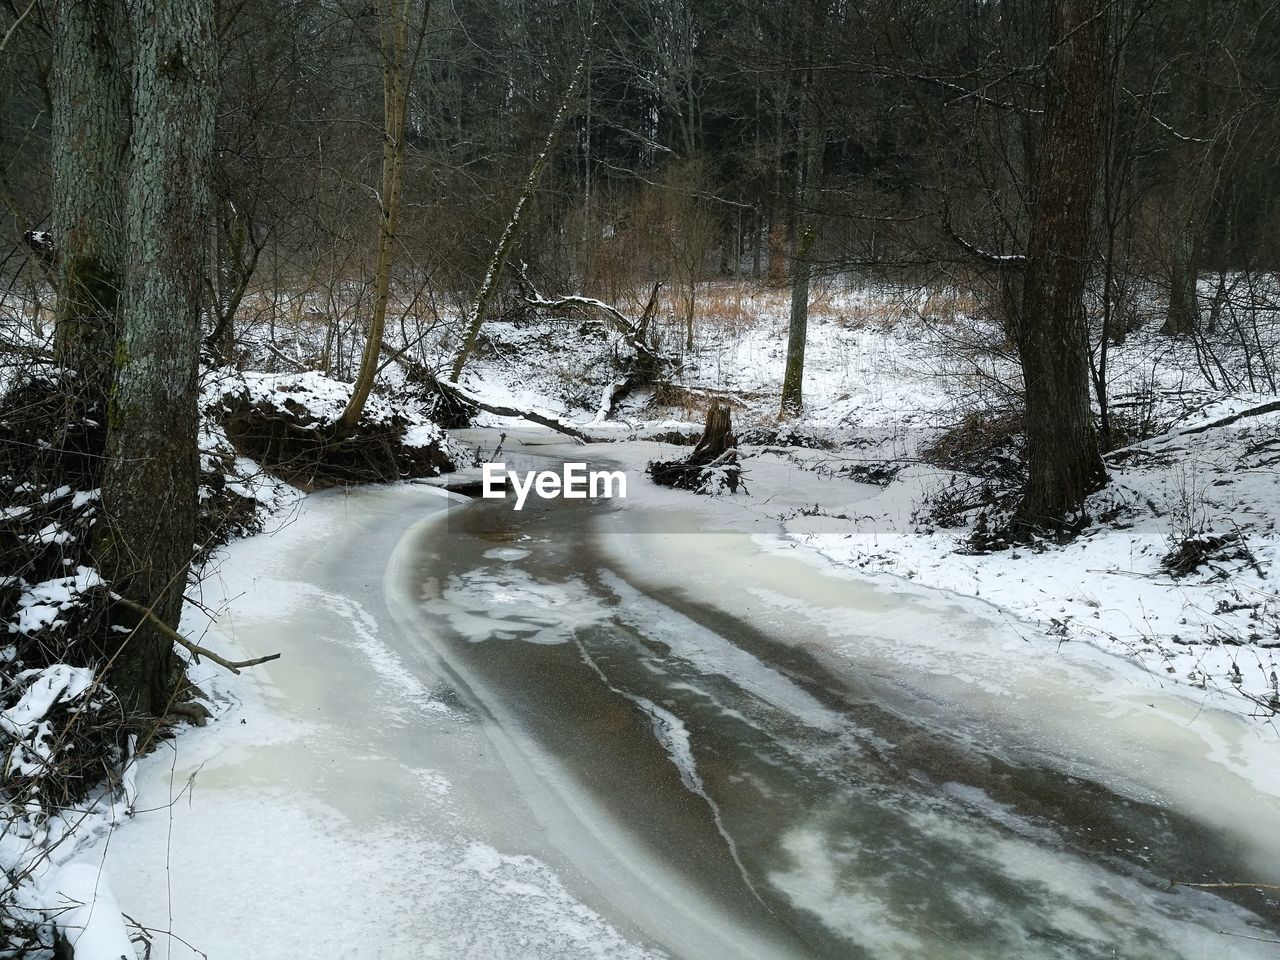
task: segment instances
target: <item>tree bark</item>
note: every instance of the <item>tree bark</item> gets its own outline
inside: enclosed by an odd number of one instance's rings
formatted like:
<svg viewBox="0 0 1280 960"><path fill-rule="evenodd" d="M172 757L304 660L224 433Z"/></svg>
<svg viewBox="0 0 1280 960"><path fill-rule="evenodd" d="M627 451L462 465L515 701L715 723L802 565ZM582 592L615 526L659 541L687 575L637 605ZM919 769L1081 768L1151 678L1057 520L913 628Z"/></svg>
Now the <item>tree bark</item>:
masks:
<svg viewBox="0 0 1280 960"><path fill-rule="evenodd" d="M133 132L125 229L131 260L122 309L122 341L117 352L116 386L111 400L99 536L99 561L117 594L152 611L162 623L177 627L193 545L197 504L197 375L200 313L207 244L216 75L213 0L134 0L131 8L133 39ZM166 712L181 674L170 638L151 621L131 613L136 627L111 654L107 678L133 723L145 725Z"/></svg>
<svg viewBox="0 0 1280 960"><path fill-rule="evenodd" d="M1090 407L1087 321L1083 302L1089 238L1089 213L1098 167L1102 91L1105 5L1102 0L1058 0L1051 12L1051 48L1044 127L1039 144L1031 197L1032 212L1021 309L1014 325L1025 385L1028 478L1014 524L1025 529L1057 529L1106 478Z"/></svg>
<svg viewBox="0 0 1280 960"><path fill-rule="evenodd" d="M807 258L816 235L816 226L809 222L805 227L793 256L788 337L784 375L781 396L781 416L785 418L801 415L803 409L803 381L807 330L811 267Z"/></svg>
<svg viewBox="0 0 1280 960"><path fill-rule="evenodd" d="M737 441L732 432L730 407L714 399L707 411L703 434L688 457L670 461L654 461L647 464L646 471L655 484L681 488L703 493L711 493L723 488L734 494L740 485L745 486L736 448Z"/></svg>
<svg viewBox="0 0 1280 960"><path fill-rule="evenodd" d="M350 435L362 414L379 368L389 293L389 287L403 178L407 105L410 85L426 31L429 3L424 0L422 21L412 58L408 58L408 21L412 0L382 0L378 5L381 53L383 64L384 120L382 186L373 309L359 371L351 397L337 424L338 435Z"/></svg>
<svg viewBox="0 0 1280 960"><path fill-rule="evenodd" d="M123 0L59 0L54 17L54 68L52 76L52 156L57 300L55 350L59 362L79 374L79 392L90 410L102 415L110 394L124 265L122 258L124 195L129 134L128 83L124 45L126 15Z"/></svg>
<svg viewBox="0 0 1280 960"><path fill-rule="evenodd" d="M1171 253L1169 298L1165 321L1160 332L1168 336L1188 336L1194 333L1199 325L1198 284L1200 235L1199 210L1184 213L1183 221L1177 225ZM1192 198L1187 200L1187 206L1199 207L1199 199ZM1204 189L1198 185L1193 189Z"/></svg>
<svg viewBox="0 0 1280 960"><path fill-rule="evenodd" d="M1161 333L1170 336L1191 336L1200 326L1198 286L1203 235L1214 192L1212 164L1214 149L1211 143L1190 138L1184 133L1169 151L1174 171L1174 188L1179 197L1174 209L1173 238L1170 260L1170 285L1168 305ZM1210 121L1209 65L1206 54L1210 27L1208 0L1196 0L1185 11L1184 35L1191 72L1193 128L1199 136L1204 136Z"/></svg>
<svg viewBox="0 0 1280 960"><path fill-rule="evenodd" d="M797 151L794 213L796 240L792 251L790 313L786 358L779 414L783 418L801 415L803 409L803 381L812 265L809 258L818 230L818 188L823 172L825 145L825 131L815 103L815 81L812 63L813 51L808 49L805 55L810 64L800 85L802 124ZM809 12L813 33L807 42L816 43L826 22L825 7L810 5Z"/></svg>

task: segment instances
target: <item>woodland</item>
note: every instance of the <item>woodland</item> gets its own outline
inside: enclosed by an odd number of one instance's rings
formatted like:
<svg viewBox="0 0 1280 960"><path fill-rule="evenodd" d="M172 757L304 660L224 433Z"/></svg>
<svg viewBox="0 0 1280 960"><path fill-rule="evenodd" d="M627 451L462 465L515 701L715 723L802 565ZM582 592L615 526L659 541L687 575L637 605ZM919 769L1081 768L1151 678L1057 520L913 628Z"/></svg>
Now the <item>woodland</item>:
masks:
<svg viewBox="0 0 1280 960"><path fill-rule="evenodd" d="M228 543L257 534L292 496L421 480L464 489L504 431L537 429L608 459L611 444L650 443L630 482L767 502L770 457L882 491L883 513L798 501L786 516L838 541L831 562L991 598L1058 638L1083 639L1138 657L1268 723L1280 706L1271 648L1280 642L1274 575L1280 440L1280 5L1266 0L468 0L0 0L0 594L9 631L0 646L4 903L0 956L95 956L31 900L42 870L80 843L66 813L128 790L134 761L221 712L190 671L211 662L234 676L274 663L274 653L221 651L190 632L210 565ZM1129 531L1156 532L1146 568L1157 594L1126 580L1112 606L1152 605L1147 626L1125 635L1086 598L1054 593L1054 562L1088 585ZM1044 591L1044 600L979 579L1007 573ZM1197 621L1180 598L1195 580Z"/></svg>

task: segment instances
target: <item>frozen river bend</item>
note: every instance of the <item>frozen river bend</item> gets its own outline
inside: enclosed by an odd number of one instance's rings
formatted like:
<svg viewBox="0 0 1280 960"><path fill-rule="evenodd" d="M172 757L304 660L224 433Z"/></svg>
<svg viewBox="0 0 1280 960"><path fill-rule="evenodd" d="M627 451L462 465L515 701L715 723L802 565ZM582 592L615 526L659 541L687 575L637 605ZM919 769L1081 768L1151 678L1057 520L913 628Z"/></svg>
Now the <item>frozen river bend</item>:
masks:
<svg viewBox="0 0 1280 960"><path fill-rule="evenodd" d="M1162 689L1150 676L1087 651L1058 650L986 611L909 587L871 586L821 567L776 537L777 525L703 498L636 497L625 507L531 503L518 515L500 503L462 503L413 486L310 497L292 526L231 547L206 600L231 602L203 642L284 658L224 689L238 698L221 721L148 759L141 773L141 812L104 850L122 909L152 928L171 930L210 956L824 958L1274 957L1280 909L1261 895L1233 891L1234 901L1166 882L1278 881L1280 832L1273 735ZM159 932L159 957L196 955Z"/></svg>

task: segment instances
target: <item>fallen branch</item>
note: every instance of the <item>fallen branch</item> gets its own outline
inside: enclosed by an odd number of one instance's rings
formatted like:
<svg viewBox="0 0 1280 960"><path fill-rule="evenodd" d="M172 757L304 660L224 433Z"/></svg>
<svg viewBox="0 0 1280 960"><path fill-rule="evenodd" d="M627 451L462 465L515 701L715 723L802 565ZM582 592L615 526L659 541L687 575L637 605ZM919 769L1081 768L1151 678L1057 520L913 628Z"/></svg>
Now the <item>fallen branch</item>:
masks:
<svg viewBox="0 0 1280 960"><path fill-rule="evenodd" d="M1280 411L1280 400L1276 400L1185 429L1136 444L1114 450L1104 454L1104 459L1121 459L1138 453L1165 454L1182 451L1181 447L1173 448L1165 446L1156 447L1161 441L1168 443L1179 437L1201 434L1213 429L1229 425L1243 419Z"/></svg>
<svg viewBox="0 0 1280 960"><path fill-rule="evenodd" d="M541 293L527 275L527 270L523 264L520 271L520 280L529 292L524 301L534 308L554 313L568 312L574 309L599 313L605 317L624 337L629 345L640 355L649 357L660 363L670 363L669 358L662 357L643 341L656 310L661 282L655 284L639 319L633 323L615 307L595 298L578 295L568 295L551 298Z"/></svg>
<svg viewBox="0 0 1280 960"><path fill-rule="evenodd" d="M262 344L265 349L277 358L290 365L300 372L309 372L313 368L306 363L288 356L272 344L264 342Z"/></svg>
<svg viewBox="0 0 1280 960"><path fill-rule="evenodd" d="M1194 427L1181 431L1178 435L1188 435L1202 433L1214 428L1229 425L1242 419L1262 415L1273 412L1280 411L1280 400L1273 401Z"/></svg>
<svg viewBox="0 0 1280 960"><path fill-rule="evenodd" d="M645 307L638 320L633 323L616 308L598 299L577 295L548 298L538 291L522 265L519 278L528 292L524 302L537 309L551 313L561 313L576 310L601 314L618 331L634 355L626 366L624 376L604 389L595 422L607 421L620 399L637 386L655 382L663 371L676 365L672 359L659 353L647 343L649 326L656 311L661 283L655 283Z"/></svg>
<svg viewBox="0 0 1280 960"><path fill-rule="evenodd" d="M172 640L192 653L198 660L202 656L238 675L241 669L280 659L282 655L278 653L243 661L229 661L210 650L184 637L158 617L152 609L113 593L113 600L149 619L158 629Z"/></svg>
<svg viewBox="0 0 1280 960"><path fill-rule="evenodd" d="M486 400L471 391L452 381L436 378L435 382L440 390L480 409L501 416L515 417L539 424L573 437L583 443L593 442L593 438L576 427L556 417L541 412L496 404Z"/></svg>

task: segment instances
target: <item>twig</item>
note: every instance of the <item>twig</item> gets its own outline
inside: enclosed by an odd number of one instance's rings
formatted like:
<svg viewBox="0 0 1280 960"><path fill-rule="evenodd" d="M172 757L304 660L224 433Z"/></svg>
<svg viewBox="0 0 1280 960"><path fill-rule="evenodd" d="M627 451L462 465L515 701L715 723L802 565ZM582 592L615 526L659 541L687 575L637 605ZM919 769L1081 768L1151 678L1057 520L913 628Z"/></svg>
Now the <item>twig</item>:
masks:
<svg viewBox="0 0 1280 960"><path fill-rule="evenodd" d="M279 659L282 655L277 653L253 659L241 661L229 661L210 650L184 637L158 617L152 609L113 593L112 596L115 601L147 618L172 640L185 648L198 658L205 657L235 674L239 674L243 668L261 664Z"/></svg>

